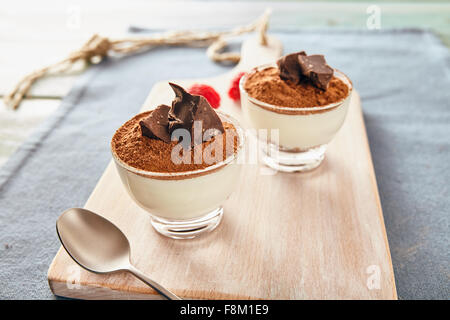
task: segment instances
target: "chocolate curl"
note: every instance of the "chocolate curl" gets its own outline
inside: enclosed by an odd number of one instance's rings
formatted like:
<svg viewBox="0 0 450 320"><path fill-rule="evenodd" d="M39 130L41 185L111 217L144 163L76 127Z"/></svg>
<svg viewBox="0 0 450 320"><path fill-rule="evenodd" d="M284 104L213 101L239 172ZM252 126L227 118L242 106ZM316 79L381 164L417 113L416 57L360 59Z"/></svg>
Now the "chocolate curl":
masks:
<svg viewBox="0 0 450 320"><path fill-rule="evenodd" d="M280 71L280 75L281 79L291 81L296 84L300 83L302 76L299 64L298 57L301 56L306 56L306 53L303 51L294 53L281 57L277 62Z"/></svg>
<svg viewBox="0 0 450 320"><path fill-rule="evenodd" d="M312 55L308 56L298 56L299 65L302 73L304 76L308 77L315 86L323 90L326 90L333 76L334 70L327 64L325 59L323 55Z"/></svg>
<svg viewBox="0 0 450 320"><path fill-rule="evenodd" d="M304 80L308 80L316 87L323 90L327 89L329 83L333 77L334 71L327 63L323 55L308 55L303 51L282 56L277 62L278 67L280 71L280 78L285 81L290 81L295 84L299 84Z"/></svg>
<svg viewBox="0 0 450 320"><path fill-rule="evenodd" d="M142 135L148 137L148 138L159 139L167 143L171 143L171 137L169 133L168 126L169 121L168 116L170 109L170 107L166 105L159 105L156 109L152 111L148 117L144 119L139 122L140 128L141 126Z"/></svg>
<svg viewBox="0 0 450 320"><path fill-rule="evenodd" d="M225 132L222 121L206 99L202 96L192 95L179 85L173 83L169 83L175 94L175 98L172 102L172 106L162 105L158 106L148 117L139 122L143 136L154 139L159 139L167 143L171 143L171 135L176 129L181 128L188 130L191 135L191 139L192 145L203 142L203 135L206 130L214 129L215 134L220 134ZM195 137L193 128L195 122L200 122L202 130L199 138Z"/></svg>
<svg viewBox="0 0 450 320"><path fill-rule="evenodd" d="M225 132L222 122L217 114L206 99L202 96L195 95L191 95L180 86L173 83L169 83L173 90L176 96L172 103L172 107L169 113L169 133L173 132L176 128L184 128L190 130L192 137L193 135L193 126L195 121L200 121L202 124L202 135L201 139L196 139L194 136L191 140L193 144L197 141L203 141L203 134L206 130L215 129L219 134Z"/></svg>

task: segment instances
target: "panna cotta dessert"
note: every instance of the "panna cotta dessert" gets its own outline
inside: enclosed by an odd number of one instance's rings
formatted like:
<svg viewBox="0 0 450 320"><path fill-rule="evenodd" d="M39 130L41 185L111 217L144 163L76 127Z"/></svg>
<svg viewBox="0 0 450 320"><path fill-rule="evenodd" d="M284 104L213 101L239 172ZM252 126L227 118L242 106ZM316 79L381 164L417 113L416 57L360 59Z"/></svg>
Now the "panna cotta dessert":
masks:
<svg viewBox="0 0 450 320"><path fill-rule="evenodd" d="M112 154L120 177L126 189L135 202L151 214L153 227L162 234L174 238L192 238L206 231L211 231L219 224L223 214L222 205L234 190L238 182L241 166L236 162L244 145L242 130L236 120L227 115L215 111L204 97L190 94L178 85L169 83L176 94L171 106L160 105L156 109L138 114L120 127L113 136L111 143Z"/></svg>
<svg viewBox="0 0 450 320"><path fill-rule="evenodd" d="M267 143L262 143L265 164L277 170L291 172L311 170L319 166L324 158L326 146L333 138L344 122L350 102L352 91L352 83L345 74L328 66L323 55L308 55L303 51L284 56L278 60L276 64L270 64L257 67L241 78L240 83L241 103L247 122L254 128L259 130L263 129L267 130Z"/></svg>

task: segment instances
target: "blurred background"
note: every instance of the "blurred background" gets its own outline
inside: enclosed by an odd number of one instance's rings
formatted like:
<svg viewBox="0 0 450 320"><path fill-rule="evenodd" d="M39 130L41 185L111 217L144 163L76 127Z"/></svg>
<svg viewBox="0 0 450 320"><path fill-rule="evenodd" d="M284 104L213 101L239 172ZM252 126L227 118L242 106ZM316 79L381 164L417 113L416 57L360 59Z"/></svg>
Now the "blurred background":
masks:
<svg viewBox="0 0 450 320"><path fill-rule="evenodd" d="M77 49L94 33L112 37L119 37L127 32L131 26L147 28L153 30L192 29L222 29L248 23L262 14L267 6L273 10L270 23L270 30L305 29L374 29L411 28L424 28L434 31L446 45L450 46L450 4L446 1L322 1L273 1L269 2L253 1L242 2L234 1L195 1L97 0L66 1L54 0L28 1L17 0L4 3L0 9L0 97L12 88L19 79L29 72L62 59L70 52ZM68 76L60 77L47 77L38 81L17 111L9 110L0 102L0 167L32 131L57 108L61 99L70 89L78 73L75 72Z"/></svg>

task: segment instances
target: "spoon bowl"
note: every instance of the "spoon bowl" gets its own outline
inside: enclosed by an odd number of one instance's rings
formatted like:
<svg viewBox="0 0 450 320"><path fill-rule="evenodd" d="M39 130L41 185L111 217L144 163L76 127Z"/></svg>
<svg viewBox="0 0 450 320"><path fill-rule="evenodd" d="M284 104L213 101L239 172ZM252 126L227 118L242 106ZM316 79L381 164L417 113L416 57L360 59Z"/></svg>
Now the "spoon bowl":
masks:
<svg viewBox="0 0 450 320"><path fill-rule="evenodd" d="M125 265L129 263L130 246L127 238L115 225L106 219L85 209L78 208L74 208L66 211L59 217L56 224L57 232L62 244L71 257L79 264L83 267L93 272L100 273L107 273L119 270Z"/></svg>
<svg viewBox="0 0 450 320"><path fill-rule="evenodd" d="M141 280L146 283L158 292L167 298L179 300L180 298L151 279L133 266L130 262L130 245L128 240L124 233L115 225L107 219L88 210L79 208L73 208L65 211L58 219L56 223L57 234L64 248L75 262L89 271L97 273L109 273L124 270L132 273Z"/></svg>

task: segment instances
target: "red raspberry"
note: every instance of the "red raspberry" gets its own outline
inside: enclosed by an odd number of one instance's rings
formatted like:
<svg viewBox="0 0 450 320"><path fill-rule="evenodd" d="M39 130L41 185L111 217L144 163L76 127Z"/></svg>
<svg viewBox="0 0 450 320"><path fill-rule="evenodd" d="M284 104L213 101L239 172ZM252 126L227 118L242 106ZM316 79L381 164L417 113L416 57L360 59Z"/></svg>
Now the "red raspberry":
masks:
<svg viewBox="0 0 450 320"><path fill-rule="evenodd" d="M188 90L189 94L200 95L207 99L207 100L211 106L211 107L216 109L219 108L220 104L220 96L214 88L208 85L204 84L193 84Z"/></svg>
<svg viewBox="0 0 450 320"><path fill-rule="evenodd" d="M240 98L239 84L241 77L246 73L244 72L239 72L241 73L237 74L235 78L234 77L231 83L231 87L229 88L228 95L233 101L237 101L241 99Z"/></svg>

